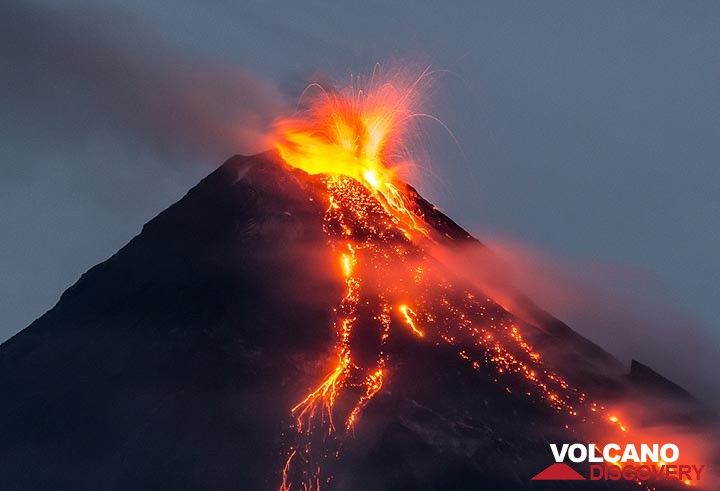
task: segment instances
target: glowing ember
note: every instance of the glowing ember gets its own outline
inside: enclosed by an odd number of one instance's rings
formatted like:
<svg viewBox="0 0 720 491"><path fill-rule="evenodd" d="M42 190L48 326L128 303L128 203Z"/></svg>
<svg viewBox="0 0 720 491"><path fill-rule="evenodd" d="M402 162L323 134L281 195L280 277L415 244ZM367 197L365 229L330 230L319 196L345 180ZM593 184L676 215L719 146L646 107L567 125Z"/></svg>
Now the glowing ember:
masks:
<svg viewBox="0 0 720 491"><path fill-rule="evenodd" d="M412 119L425 115L412 111L418 99L418 85L426 75L427 70L412 83L381 83L371 79L368 89L364 90L354 85L338 91L329 91L315 84L309 87L318 89L320 94L310 99L309 109L296 118L283 119L277 122L274 141L276 150L286 162L313 175L319 174L350 177L364 184L378 199L381 205L401 222L404 232L408 228L423 233L427 231L414 214L407 209L407 200L397 185L397 171L410 165L409 156L397 150L404 147L404 140Z"/></svg>
<svg viewBox="0 0 720 491"><path fill-rule="evenodd" d="M424 333L419 329L417 327L415 323L414 318L416 316L415 312L406 305L399 305L399 311L403 314L405 321L415 335L419 337L424 337Z"/></svg>
<svg viewBox="0 0 720 491"><path fill-rule="evenodd" d="M408 85L372 84L368 92L355 87L333 92L322 90L302 116L277 122L275 147L287 164L322 178L327 202L323 228L338 262L345 291L335 307L336 346L332 369L292 408L295 433L282 470L281 491L310 490L332 487L332 476L323 473L323 465L339 456L341 440L358 425L363 409L380 393L390 377L387 343L390 336L406 336L413 342L452 346L473 369L486 368L508 393L517 390L569 417L585 421L594 414L625 432L626 428L616 416L603 416L605 408L586 401L586 396L544 365L540 355L526 342L514 318L491 299L454 281L427 253L427 246L436 241L422 217L413 212L412 198L404 193L405 186L397 179L397 169L408 164L407 156L398 151L416 99L417 82ZM358 341L357 329L365 331L362 342Z"/></svg>

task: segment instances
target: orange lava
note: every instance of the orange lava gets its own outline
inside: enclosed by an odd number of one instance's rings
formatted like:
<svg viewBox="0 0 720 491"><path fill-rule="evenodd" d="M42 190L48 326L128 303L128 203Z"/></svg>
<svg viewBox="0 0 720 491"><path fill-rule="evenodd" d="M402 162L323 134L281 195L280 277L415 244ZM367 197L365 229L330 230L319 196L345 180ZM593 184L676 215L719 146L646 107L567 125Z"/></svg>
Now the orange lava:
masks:
<svg viewBox="0 0 720 491"><path fill-rule="evenodd" d="M605 416L606 409L586 400L586 395L544 365L540 355L524 338L514 320L504 309L481 293L459 285L429 256L424 246L435 240L423 217L417 214L396 172L410 163L403 149L403 138L416 103L419 78L411 84L371 83L367 91L354 86L332 92L315 86L320 94L310 99L309 108L299 115L276 123L274 146L287 164L313 175L319 175L325 187L326 208L323 227L332 251L337 256L344 293L335 307L334 329L336 341L332 368L290 410L295 419L295 441L287 451L280 491L331 489L332 477L322 467L340 454L338 442L354 431L366 406L379 396L392 376L386 345L391 336L408 336L413 342L452 347L476 371L484 366L507 393L515 390L570 417L585 421L589 416L606 421L624 432L628 429L614 416ZM375 341L372 356L357 356L355 338L358 328L370 329Z"/></svg>
<svg viewBox="0 0 720 491"><path fill-rule="evenodd" d="M311 85L307 89L317 89L318 95L310 96L309 108L295 117L282 119L276 122L273 141L276 150L287 163L312 175L318 174L350 177L364 184L376 197L385 209L401 221L403 230L408 234L412 231L426 233L426 228L407 207L407 200L398 185L397 171L412 165L406 152L398 152L399 148L404 148L406 135L414 118L425 115L413 111L419 96L418 86L426 76L427 70L412 82L404 82L399 78L394 81L379 81L374 78L369 81L367 89L360 88L358 82L340 90L328 90L316 84Z"/></svg>

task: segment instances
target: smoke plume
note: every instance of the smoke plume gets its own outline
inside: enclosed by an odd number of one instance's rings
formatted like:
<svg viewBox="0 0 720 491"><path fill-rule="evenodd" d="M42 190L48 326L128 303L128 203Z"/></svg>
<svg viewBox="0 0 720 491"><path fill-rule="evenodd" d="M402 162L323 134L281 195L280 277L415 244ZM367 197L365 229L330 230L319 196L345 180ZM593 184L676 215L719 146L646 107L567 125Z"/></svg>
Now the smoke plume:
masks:
<svg viewBox="0 0 720 491"><path fill-rule="evenodd" d="M235 153L253 153L263 150L265 131L282 107L282 100L272 84L249 72L198 54L188 54L172 48L135 19L117 11L59 5L41 7L30 2L4 3L0 11L0 50L3 60L3 98L20 120L31 119L54 107L67 125L84 124L88 131L105 128L126 142L137 144L164 157L189 156L217 161Z"/></svg>

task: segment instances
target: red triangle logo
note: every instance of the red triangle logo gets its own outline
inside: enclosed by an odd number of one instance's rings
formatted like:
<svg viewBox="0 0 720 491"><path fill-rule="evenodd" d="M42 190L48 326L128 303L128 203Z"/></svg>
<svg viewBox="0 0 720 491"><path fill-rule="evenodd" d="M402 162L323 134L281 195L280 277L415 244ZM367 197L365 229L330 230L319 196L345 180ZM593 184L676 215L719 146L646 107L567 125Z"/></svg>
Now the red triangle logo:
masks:
<svg viewBox="0 0 720 491"><path fill-rule="evenodd" d="M586 478L564 463L554 463L533 477L531 480L586 480Z"/></svg>

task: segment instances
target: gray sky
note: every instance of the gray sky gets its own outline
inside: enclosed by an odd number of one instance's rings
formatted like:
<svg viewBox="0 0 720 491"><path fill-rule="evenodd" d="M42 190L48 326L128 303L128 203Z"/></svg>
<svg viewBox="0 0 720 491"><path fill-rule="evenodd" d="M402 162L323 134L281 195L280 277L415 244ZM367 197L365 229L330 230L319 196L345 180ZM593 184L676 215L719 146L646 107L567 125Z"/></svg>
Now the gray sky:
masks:
<svg viewBox="0 0 720 491"><path fill-rule="evenodd" d="M0 105L0 341L17 332L55 303L60 293L91 266L115 253L150 219L233 152L255 152L253 131L238 134L232 123L247 120L260 129L281 106L281 94L295 94L303 81L317 74L344 81L350 72L367 73L376 61L407 60L446 70L435 82L429 109L451 128L460 146L438 128L427 128L432 163L418 178L422 190L454 219L479 236L502 237L566 260L618 266L641 272L667 293L676 307L717 340L720 315L720 170L720 4L712 2L574 1L561 2L463 1L455 3L411 1L200 1L148 2L144 0L39 2L11 0L0 5Z"/></svg>

